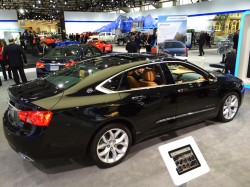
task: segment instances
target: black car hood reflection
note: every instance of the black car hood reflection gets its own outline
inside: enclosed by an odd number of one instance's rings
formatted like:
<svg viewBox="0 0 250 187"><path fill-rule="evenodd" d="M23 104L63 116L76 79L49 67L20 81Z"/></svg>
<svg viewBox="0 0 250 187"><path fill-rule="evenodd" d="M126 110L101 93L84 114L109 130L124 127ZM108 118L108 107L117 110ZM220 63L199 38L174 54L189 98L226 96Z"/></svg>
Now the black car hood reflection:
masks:
<svg viewBox="0 0 250 187"><path fill-rule="evenodd" d="M43 79L37 79L28 82L24 84L11 86L9 89L9 92L14 96L17 98L22 99L26 99L30 101L30 102L45 98L53 96L63 92L63 90L61 90L57 87L54 85Z"/></svg>

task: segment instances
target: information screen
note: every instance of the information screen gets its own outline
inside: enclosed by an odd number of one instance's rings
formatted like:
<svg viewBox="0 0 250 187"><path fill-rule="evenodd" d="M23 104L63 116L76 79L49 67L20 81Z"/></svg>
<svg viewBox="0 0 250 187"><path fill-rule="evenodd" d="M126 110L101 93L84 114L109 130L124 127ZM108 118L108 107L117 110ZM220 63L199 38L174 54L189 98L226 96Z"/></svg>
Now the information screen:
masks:
<svg viewBox="0 0 250 187"><path fill-rule="evenodd" d="M174 160L176 167L176 171L177 171L179 175L181 175L189 171L201 166L200 163L190 145L186 145L186 146L181 147L177 149L169 151L169 153L170 157Z"/></svg>

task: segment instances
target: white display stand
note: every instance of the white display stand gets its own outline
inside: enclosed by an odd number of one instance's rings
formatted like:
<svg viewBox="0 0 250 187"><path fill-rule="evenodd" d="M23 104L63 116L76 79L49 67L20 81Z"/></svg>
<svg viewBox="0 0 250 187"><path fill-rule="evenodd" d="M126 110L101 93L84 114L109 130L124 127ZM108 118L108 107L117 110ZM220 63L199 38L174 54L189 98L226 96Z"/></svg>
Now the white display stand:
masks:
<svg viewBox="0 0 250 187"><path fill-rule="evenodd" d="M163 145L158 148L167 168L173 181L176 186L186 186L186 183L191 180L200 176L210 171L210 170L205 160L198 147L193 138L192 136L185 138Z"/></svg>
<svg viewBox="0 0 250 187"><path fill-rule="evenodd" d="M246 88L250 88L250 82L249 71L250 51L250 37L249 33L250 29L250 11L246 11L242 16L240 24L240 30L238 44L237 55L235 71L235 76L243 80Z"/></svg>

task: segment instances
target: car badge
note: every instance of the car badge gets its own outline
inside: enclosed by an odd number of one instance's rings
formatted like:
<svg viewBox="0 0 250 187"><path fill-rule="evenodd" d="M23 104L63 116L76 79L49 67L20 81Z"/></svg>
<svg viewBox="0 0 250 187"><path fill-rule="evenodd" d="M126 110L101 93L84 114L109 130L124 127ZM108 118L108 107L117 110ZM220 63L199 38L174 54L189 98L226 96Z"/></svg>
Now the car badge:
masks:
<svg viewBox="0 0 250 187"><path fill-rule="evenodd" d="M92 93L94 90L91 88L89 88L85 91L88 93Z"/></svg>

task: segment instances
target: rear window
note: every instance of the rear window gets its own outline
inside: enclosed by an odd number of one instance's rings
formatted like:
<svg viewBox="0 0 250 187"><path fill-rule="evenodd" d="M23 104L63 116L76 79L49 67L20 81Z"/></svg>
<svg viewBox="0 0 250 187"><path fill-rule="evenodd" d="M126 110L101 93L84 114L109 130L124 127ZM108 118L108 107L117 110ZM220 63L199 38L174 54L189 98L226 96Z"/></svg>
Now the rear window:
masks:
<svg viewBox="0 0 250 187"><path fill-rule="evenodd" d="M46 57L53 58L59 57L63 57L74 58L79 56L80 52L80 48L66 48L59 47L55 48L46 55Z"/></svg>
<svg viewBox="0 0 250 187"><path fill-rule="evenodd" d="M77 65L73 65L67 68L62 69L53 73L43 79L54 85L60 89L64 90L69 88L73 86L90 75L95 73L95 72L99 71L104 68L99 68L99 66L91 64L75 64Z"/></svg>
<svg viewBox="0 0 250 187"><path fill-rule="evenodd" d="M185 48L184 44L181 42L165 42L165 48Z"/></svg>

